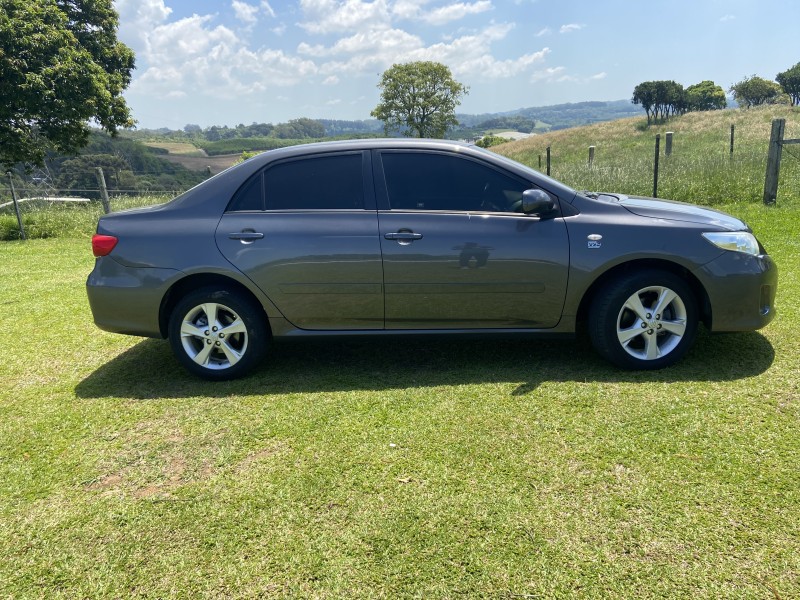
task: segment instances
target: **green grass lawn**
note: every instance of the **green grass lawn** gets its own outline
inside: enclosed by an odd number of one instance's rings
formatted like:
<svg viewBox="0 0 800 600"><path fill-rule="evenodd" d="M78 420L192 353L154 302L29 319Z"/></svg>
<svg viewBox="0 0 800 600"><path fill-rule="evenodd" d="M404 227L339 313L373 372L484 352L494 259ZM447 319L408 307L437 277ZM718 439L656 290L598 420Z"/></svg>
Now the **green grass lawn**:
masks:
<svg viewBox="0 0 800 600"><path fill-rule="evenodd" d="M93 260L87 233L74 224L72 237L0 243L0 325L4 339L0 373L0 598L150 597L501 598L791 598L800 596L800 441L798 434L800 367L798 298L800 207L788 202L769 209L753 203L722 206L749 222L780 266L779 315L763 332L714 336L702 333L688 357L673 369L652 373L619 372L598 358L583 339L573 342L443 341L339 342L279 345L253 377L218 385L189 378L173 359L166 342L106 334L94 328L83 286Z"/></svg>

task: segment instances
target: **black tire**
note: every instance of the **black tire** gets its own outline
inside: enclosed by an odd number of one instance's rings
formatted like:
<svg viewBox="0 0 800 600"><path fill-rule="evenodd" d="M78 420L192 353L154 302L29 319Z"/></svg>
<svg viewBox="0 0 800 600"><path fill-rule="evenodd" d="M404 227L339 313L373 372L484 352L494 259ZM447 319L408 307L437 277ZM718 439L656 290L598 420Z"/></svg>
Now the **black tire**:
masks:
<svg viewBox="0 0 800 600"><path fill-rule="evenodd" d="M589 332L592 343L599 354L617 366L628 369L649 370L659 369L672 365L682 358L691 346L696 335L698 324L698 314L697 301L690 287L679 277L669 272L657 270L646 270L622 275L608 282L595 295L590 307Z"/></svg>
<svg viewBox="0 0 800 600"><path fill-rule="evenodd" d="M269 337L264 310L254 301L241 293L225 289L206 287L190 292L179 301L172 311L169 322L169 341L174 354L184 367L193 374L209 380L228 380L243 376L261 362L266 352Z"/></svg>

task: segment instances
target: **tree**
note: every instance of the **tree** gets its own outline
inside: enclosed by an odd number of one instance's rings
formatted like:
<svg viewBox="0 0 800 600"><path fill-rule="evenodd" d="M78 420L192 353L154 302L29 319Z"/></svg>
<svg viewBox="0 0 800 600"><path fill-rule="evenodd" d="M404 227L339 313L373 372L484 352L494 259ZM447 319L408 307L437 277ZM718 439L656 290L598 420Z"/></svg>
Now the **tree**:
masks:
<svg viewBox="0 0 800 600"><path fill-rule="evenodd" d="M738 104L746 108L766 104L774 104L779 102L782 92L781 87L776 83L754 75L731 86L729 90Z"/></svg>
<svg viewBox="0 0 800 600"><path fill-rule="evenodd" d="M783 90L791 99L792 106L800 105L800 62L799 62L786 71L780 73L776 76L776 80Z"/></svg>
<svg viewBox="0 0 800 600"><path fill-rule="evenodd" d="M727 105L727 100L724 90L713 82L708 79L697 84L689 86L686 90L689 111L706 111L724 109Z"/></svg>
<svg viewBox="0 0 800 600"><path fill-rule="evenodd" d="M41 165L48 149L73 154L88 142L88 121L93 120L114 135L119 127L133 126L129 109L121 95L130 82L134 61L133 52L115 38L119 20L111 0L3 0L0 15L0 162L8 168L17 163L26 162Z"/></svg>
<svg viewBox="0 0 800 600"><path fill-rule="evenodd" d="M687 109L688 105L686 92L682 86L674 81L660 80L662 81L651 81L640 83L634 90L632 104L641 104L646 111L648 126L652 120L667 119L674 114L683 114Z"/></svg>
<svg viewBox="0 0 800 600"><path fill-rule="evenodd" d="M403 64L395 64L384 72L378 85L381 90L381 100L377 107L371 112L372 116L384 122L384 131L388 135L391 130L402 130L403 134L409 137L443 138L448 128L458 125L454 110L460 103L462 97L468 93L468 88L454 79L448 67L440 63L428 61L420 61Z"/></svg>
<svg viewBox="0 0 800 600"><path fill-rule="evenodd" d="M650 81L648 82L643 82L637 85L634 90L631 102L634 104L642 106L646 112L648 126L654 117L653 111L656 103L656 92L654 84L655 82Z"/></svg>

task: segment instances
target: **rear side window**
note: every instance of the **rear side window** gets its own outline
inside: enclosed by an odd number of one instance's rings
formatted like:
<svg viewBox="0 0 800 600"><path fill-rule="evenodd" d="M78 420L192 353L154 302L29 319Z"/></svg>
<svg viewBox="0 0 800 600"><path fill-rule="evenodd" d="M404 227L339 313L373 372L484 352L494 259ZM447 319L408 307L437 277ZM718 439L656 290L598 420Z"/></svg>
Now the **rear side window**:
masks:
<svg viewBox="0 0 800 600"><path fill-rule="evenodd" d="M410 210L478 211L520 212L522 193L530 184L500 172L491 167L469 159L443 154L420 152L383 152L382 159L391 209Z"/></svg>
<svg viewBox="0 0 800 600"><path fill-rule="evenodd" d="M340 209L364 209L364 197L361 153L321 156L289 161L269 167L264 173L265 210Z"/></svg>

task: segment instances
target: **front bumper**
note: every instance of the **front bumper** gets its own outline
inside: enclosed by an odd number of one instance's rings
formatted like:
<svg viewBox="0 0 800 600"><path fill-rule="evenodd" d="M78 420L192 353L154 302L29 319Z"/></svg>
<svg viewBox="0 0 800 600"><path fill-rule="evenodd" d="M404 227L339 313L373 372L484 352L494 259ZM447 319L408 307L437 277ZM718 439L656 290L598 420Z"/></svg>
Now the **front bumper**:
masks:
<svg viewBox="0 0 800 600"><path fill-rule="evenodd" d="M703 284L709 297L711 312L711 330L716 332L749 331L760 329L768 324L775 316L775 303L778 281L777 267L769 255L754 256L738 252L726 252L704 266L695 273Z"/></svg>
<svg viewBox="0 0 800 600"><path fill-rule="evenodd" d="M116 333L149 337L162 337L159 325L159 316L162 300L172 284L183 274L179 271L171 269L125 267L109 256L96 259L95 267L89 276L86 283L89 302L96 325L104 330Z"/></svg>

